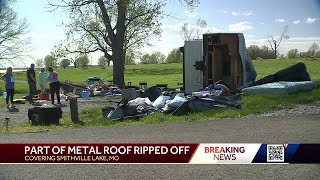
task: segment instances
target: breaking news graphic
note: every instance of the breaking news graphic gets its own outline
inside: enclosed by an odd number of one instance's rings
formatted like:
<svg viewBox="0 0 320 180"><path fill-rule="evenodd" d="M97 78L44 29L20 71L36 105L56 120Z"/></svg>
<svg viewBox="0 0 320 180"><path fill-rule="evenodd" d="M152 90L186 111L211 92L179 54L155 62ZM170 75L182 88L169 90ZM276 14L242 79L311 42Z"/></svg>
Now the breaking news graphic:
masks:
<svg viewBox="0 0 320 180"><path fill-rule="evenodd" d="M271 164L278 163L283 164L306 163L320 163L320 144L209 144L201 143L199 144L0 144L0 164L6 164L15 163L13 164L44 163L48 164L53 163L57 164L78 163L108 163L131 164L137 163L148 164L229 164Z"/></svg>

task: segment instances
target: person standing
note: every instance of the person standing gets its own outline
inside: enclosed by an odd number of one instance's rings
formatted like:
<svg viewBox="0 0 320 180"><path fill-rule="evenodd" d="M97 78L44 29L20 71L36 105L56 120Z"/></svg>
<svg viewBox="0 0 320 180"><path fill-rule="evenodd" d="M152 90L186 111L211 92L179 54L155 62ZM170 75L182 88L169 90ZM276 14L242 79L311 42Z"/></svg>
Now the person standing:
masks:
<svg viewBox="0 0 320 180"><path fill-rule="evenodd" d="M6 96L6 103L8 108L12 108L15 107L13 104L14 89L15 89L14 81L15 81L14 77L12 73L12 67L8 67L5 74L2 77L2 78L5 82L5 87L7 95ZM9 96L10 98L10 104L9 101Z"/></svg>
<svg viewBox="0 0 320 180"><path fill-rule="evenodd" d="M34 71L35 65L33 63L29 66L31 67L27 70L27 76L29 87L29 101L31 105L32 101L32 100L34 96L36 93L36 84L35 69Z"/></svg>
<svg viewBox="0 0 320 180"><path fill-rule="evenodd" d="M41 68L41 70L38 75L38 82L41 89L41 94L44 94L45 92L45 84L47 76L45 70L45 68Z"/></svg>
<svg viewBox="0 0 320 180"><path fill-rule="evenodd" d="M54 103L54 94L56 94L57 99L57 103L60 104L61 104L60 101L60 84L59 80L58 73L53 70L53 67L49 66L51 67L48 67L49 74L47 78L46 82L48 82L50 87L51 101L53 105Z"/></svg>

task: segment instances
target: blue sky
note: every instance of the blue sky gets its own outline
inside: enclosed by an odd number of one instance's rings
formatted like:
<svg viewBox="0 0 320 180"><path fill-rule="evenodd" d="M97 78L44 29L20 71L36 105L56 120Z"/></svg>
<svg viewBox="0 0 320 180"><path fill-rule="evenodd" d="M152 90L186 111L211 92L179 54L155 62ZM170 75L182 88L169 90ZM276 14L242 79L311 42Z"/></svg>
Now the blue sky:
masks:
<svg viewBox="0 0 320 180"><path fill-rule="evenodd" d="M173 48L183 46L183 41L180 35L180 29L183 23L195 24L197 19L205 19L208 25L207 29L213 32L242 32L245 36L247 46L254 44L261 45L267 45L266 37L270 34L275 36L279 35L285 25L289 25L289 33L290 39L284 41L280 48L281 53L285 53L292 48L296 48L301 51L306 51L313 41L320 43L320 0L222 0L200 0L200 5L191 12L181 5L178 0L168 0L165 9L166 13L175 15L177 18L166 18L162 20L163 28L162 39L151 38L152 47L145 47L140 50L144 52L160 51L166 54ZM59 11L51 13L45 8L46 4L46 0L18 0L14 7L20 18L26 18L29 24L29 35L32 40L32 46L33 50L30 54L36 59L41 58L50 53L55 43L64 38L63 30L60 23L68 20L64 13ZM100 54L96 54L92 56L94 64Z"/></svg>

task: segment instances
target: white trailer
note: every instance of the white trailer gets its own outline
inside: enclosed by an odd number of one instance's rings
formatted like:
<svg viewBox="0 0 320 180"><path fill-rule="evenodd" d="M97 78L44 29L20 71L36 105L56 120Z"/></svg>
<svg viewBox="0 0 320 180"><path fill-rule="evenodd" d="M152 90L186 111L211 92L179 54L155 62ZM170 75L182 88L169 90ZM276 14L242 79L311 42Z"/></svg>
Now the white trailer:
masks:
<svg viewBox="0 0 320 180"><path fill-rule="evenodd" d="M203 44L202 40L193 40L189 41L185 41L184 50L183 52L184 56L183 69L184 73L183 77L184 81L184 88L186 92L192 92L197 91L202 88L203 88L203 73L201 70L197 70L195 66L197 61L198 62L202 62L203 60L203 51L202 44Z"/></svg>
<svg viewBox="0 0 320 180"><path fill-rule="evenodd" d="M230 88L234 90L243 86L246 86L254 81L256 77L256 72L247 51L244 37L242 33L215 33L211 34L203 34L203 40L196 40L186 41L183 50L183 74L184 88L186 92L194 92L218 81L222 80L228 84Z"/></svg>

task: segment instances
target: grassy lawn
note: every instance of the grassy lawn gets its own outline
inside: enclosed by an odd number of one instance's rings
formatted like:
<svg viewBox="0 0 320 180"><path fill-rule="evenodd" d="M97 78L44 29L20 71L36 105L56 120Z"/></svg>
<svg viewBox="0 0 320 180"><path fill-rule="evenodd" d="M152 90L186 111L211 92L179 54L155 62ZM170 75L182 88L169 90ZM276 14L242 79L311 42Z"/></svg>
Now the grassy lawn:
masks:
<svg viewBox="0 0 320 180"><path fill-rule="evenodd" d="M132 85L137 86L139 85L139 82L147 82L149 87L153 86L156 84L167 84L171 87L178 87L177 84L178 82L182 82L182 64L161 64L155 65L148 64L144 65L126 65L125 74L125 82L132 82ZM105 69L96 68L84 69L62 69L56 70L59 74L61 80L71 80L76 82L85 83L87 78L90 76L97 76L104 80L107 84L108 81L113 79L113 72L112 67L108 67Z"/></svg>
<svg viewBox="0 0 320 180"><path fill-rule="evenodd" d="M241 117L258 114L269 111L293 107L298 104L302 104L320 100L320 88L318 87L312 91L283 95L266 95L244 96L243 99L243 105L241 109L234 109L224 110L222 109L190 114L186 116L182 116L178 117L169 115L159 114L154 114L138 120L113 121L104 119L101 113L101 109L91 109L83 111L80 114L81 124L73 125L69 116L64 116L61 120L59 126L33 127L27 123L15 127L11 127L9 133L18 132L47 131L46 130L70 128L87 127L98 127L139 124L147 124L167 122L197 121L202 120L225 118L232 118ZM177 83L182 81L182 64L163 64L159 65L136 65L126 66L125 74L126 82L131 81L135 85L142 81L147 82L149 87L159 83L164 83L169 85L169 87L178 87ZM301 61L305 63L312 80L313 80L320 84L320 59L316 60L300 59L291 59L287 60L271 60L253 61L258 75L257 79L258 79ZM98 76L101 78L105 78L106 81L112 79L112 71L111 67L106 69L86 69L88 70L74 69L58 70L61 79L66 80L70 79L73 81L84 82L88 76ZM17 83L17 91L21 93L27 93L27 84ZM24 73L22 74L16 75L17 79L24 79ZM3 97L0 103L0 106L4 101ZM0 81L0 86L3 87L3 83ZM2 128L0 132L5 133L5 132Z"/></svg>

